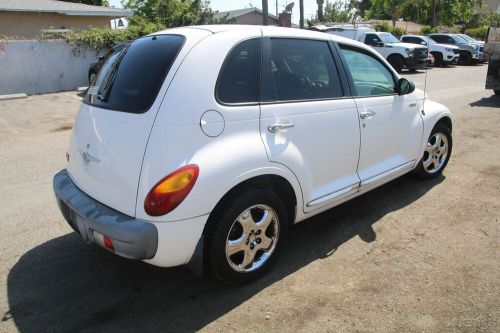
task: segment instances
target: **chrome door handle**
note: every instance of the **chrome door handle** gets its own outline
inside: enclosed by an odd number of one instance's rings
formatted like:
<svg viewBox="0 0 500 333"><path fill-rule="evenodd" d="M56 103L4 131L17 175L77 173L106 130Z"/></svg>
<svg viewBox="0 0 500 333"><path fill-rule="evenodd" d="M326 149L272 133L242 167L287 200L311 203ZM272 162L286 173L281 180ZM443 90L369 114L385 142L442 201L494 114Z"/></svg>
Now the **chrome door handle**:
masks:
<svg viewBox="0 0 500 333"><path fill-rule="evenodd" d="M291 123L277 123L279 124L269 125L268 127L268 131L272 133L282 132L286 132L289 129L295 126L295 124Z"/></svg>
<svg viewBox="0 0 500 333"><path fill-rule="evenodd" d="M360 118L362 119L366 119L371 117L375 115L377 113L374 111L367 110L369 111L365 111L360 114Z"/></svg>

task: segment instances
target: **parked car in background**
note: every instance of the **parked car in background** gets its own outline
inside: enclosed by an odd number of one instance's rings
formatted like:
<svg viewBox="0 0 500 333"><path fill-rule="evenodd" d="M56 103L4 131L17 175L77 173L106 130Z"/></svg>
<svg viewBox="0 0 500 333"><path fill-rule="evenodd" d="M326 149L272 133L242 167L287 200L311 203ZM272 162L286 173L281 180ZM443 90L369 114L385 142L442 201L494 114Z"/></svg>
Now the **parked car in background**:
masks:
<svg viewBox="0 0 500 333"><path fill-rule="evenodd" d="M128 42L124 42L116 45L113 47L107 52L102 56L99 56L98 61L94 63L91 63L88 73L88 76L89 84L92 84L100 70L103 65L109 57L117 52L123 48L124 46L128 44Z"/></svg>
<svg viewBox="0 0 500 333"><path fill-rule="evenodd" d="M433 33L428 35L430 38L440 44L453 45L459 47L459 55L460 53L459 63L463 65L468 65L482 61L483 57L483 54L481 50L481 45L473 43L469 43L468 41L456 34Z"/></svg>
<svg viewBox="0 0 500 333"><path fill-rule="evenodd" d="M362 43L322 33L287 28L229 25L206 25L169 29L135 40L110 56L89 88L76 117L67 157L67 167L55 175L53 184L60 210L71 227L88 243L95 243L118 255L164 267L187 264L191 267L205 268L221 280L230 283L248 282L261 276L271 265L285 240L289 226L349 200L411 171L425 179L437 177L446 166L452 151L452 123L450 111L444 106L430 100L408 80L399 76L383 57Z"/></svg>
<svg viewBox="0 0 500 333"><path fill-rule="evenodd" d="M412 71L426 67L428 62L428 48L422 45L418 46L414 44L400 42L397 38L390 33L386 32L377 32L372 28L365 26L355 26L351 24L343 24L325 27L320 25L317 29L326 33L356 40L370 46L385 58L397 72L401 72L405 68Z"/></svg>
<svg viewBox="0 0 500 333"><path fill-rule="evenodd" d="M485 42L483 41L478 40L472 37L465 34L456 34L459 36L468 41L469 43L478 44L480 45L480 50L483 54L483 62L489 61L488 60L488 54L485 52L484 51Z"/></svg>
<svg viewBox="0 0 500 333"><path fill-rule="evenodd" d="M414 35L405 35L400 38L402 42L415 44L427 46L429 48L429 52L434 56L434 62L435 66L445 66L452 63L457 62L459 58L459 47L453 45L441 44L437 43L432 39L426 36Z"/></svg>

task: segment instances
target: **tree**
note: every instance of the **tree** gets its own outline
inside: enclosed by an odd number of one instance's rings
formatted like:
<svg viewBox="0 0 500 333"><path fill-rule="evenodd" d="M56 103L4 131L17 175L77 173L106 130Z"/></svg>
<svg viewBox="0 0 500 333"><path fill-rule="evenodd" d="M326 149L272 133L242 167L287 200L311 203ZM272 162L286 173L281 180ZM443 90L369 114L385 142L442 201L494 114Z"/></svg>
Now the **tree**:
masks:
<svg viewBox="0 0 500 333"><path fill-rule="evenodd" d="M384 0L383 7L385 12L389 17L392 21L393 27L395 27L397 19L400 18L403 12L405 7L407 4L407 0Z"/></svg>
<svg viewBox="0 0 500 333"><path fill-rule="evenodd" d="M214 12L211 10L209 1L195 0L122 0L122 4L125 8L133 10L134 14L131 20L132 24L141 19L168 27L172 27L211 23L214 21L213 16Z"/></svg>
<svg viewBox="0 0 500 333"><path fill-rule="evenodd" d="M370 9L372 5L372 1L370 0L356 0L355 3L355 7L359 16L364 17L365 17L366 11Z"/></svg>
<svg viewBox="0 0 500 333"><path fill-rule="evenodd" d="M64 0L66 2L80 3L85 4L99 6L109 6L109 1L107 0Z"/></svg>
<svg viewBox="0 0 500 333"><path fill-rule="evenodd" d="M354 0L348 1L350 2L346 2L339 0L335 0L331 2L327 0L325 6L323 15L325 22L354 22L358 17L355 8L354 4Z"/></svg>

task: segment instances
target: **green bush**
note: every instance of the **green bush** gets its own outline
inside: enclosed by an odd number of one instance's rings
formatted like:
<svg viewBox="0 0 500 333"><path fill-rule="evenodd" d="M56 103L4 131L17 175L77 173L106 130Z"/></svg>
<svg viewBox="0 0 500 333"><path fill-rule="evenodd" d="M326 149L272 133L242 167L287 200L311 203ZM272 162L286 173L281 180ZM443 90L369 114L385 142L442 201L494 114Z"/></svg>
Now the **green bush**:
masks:
<svg viewBox="0 0 500 333"><path fill-rule="evenodd" d="M98 52L102 50L108 49L121 42L136 39L143 36L163 29L163 26L158 24L143 21L139 22L135 22L126 29L122 30L116 30L108 28L103 29L93 28L86 30L66 32L67 33L43 33L37 37L41 40L54 39L62 39L75 49L83 48L87 48Z"/></svg>
<svg viewBox="0 0 500 333"><path fill-rule="evenodd" d="M374 25L374 28L376 31L389 32L391 31L391 27L388 22L384 21L385 22L378 23Z"/></svg>
<svg viewBox="0 0 500 333"><path fill-rule="evenodd" d="M473 37L481 40L485 40L488 29L489 28L485 26L483 27L475 28L471 29L467 29L463 32L466 34Z"/></svg>
<svg viewBox="0 0 500 333"><path fill-rule="evenodd" d="M423 26L421 29L420 33L423 35L427 35L431 33L438 33L439 31L440 30L436 27L432 28L431 26Z"/></svg>
<svg viewBox="0 0 500 333"><path fill-rule="evenodd" d="M398 37L402 37L400 36L405 35L406 31L405 29L398 27L391 27L391 31L390 32L394 35Z"/></svg>
<svg viewBox="0 0 500 333"><path fill-rule="evenodd" d="M385 32L389 32L393 34L398 37L399 37L405 34L406 32L406 30L402 28L398 27L394 27L391 25L386 21L380 23L378 23L373 26L373 27L376 31Z"/></svg>

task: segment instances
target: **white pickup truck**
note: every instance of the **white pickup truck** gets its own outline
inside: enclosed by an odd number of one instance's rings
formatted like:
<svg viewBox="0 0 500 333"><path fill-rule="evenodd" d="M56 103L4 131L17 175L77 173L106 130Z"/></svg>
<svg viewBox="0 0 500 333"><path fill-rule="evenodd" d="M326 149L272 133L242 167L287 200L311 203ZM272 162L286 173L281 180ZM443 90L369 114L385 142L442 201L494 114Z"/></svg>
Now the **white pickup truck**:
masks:
<svg viewBox="0 0 500 333"><path fill-rule="evenodd" d="M369 45L386 59L396 71L400 72L405 68L411 71L414 71L421 68L425 68L428 62L428 48L424 46L408 43L403 43L390 33L386 32L377 32L373 29L367 26L355 26L350 24L329 26L320 25L313 27L313 30L321 31L327 33L356 40L365 44Z"/></svg>
<svg viewBox="0 0 500 333"><path fill-rule="evenodd" d="M405 35L400 38L402 42L409 43L427 46L429 48L429 52L435 57L435 66L445 66L449 64L457 62L459 58L459 48L456 46L444 44L440 44L436 42L430 38L425 36L413 35Z"/></svg>

